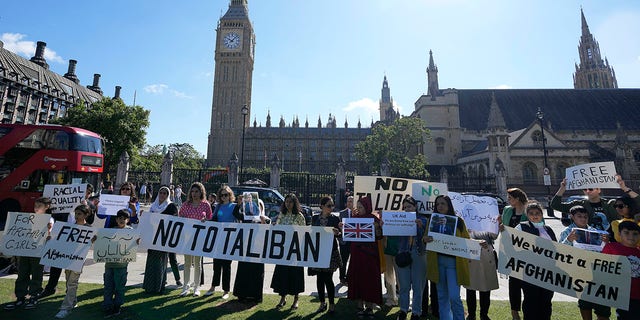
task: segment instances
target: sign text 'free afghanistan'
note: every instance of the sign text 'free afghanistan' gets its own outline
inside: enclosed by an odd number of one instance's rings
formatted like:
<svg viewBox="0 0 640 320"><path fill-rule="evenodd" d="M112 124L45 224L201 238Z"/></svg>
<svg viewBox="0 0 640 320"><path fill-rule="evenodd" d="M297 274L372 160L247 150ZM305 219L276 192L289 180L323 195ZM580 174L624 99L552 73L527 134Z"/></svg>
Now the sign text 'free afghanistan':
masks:
<svg viewBox="0 0 640 320"><path fill-rule="evenodd" d="M552 291L602 305L628 310L630 292L631 266L628 258L624 256L611 255L588 251L555 242L512 228L506 227L501 233L498 262L498 272L517 278Z"/></svg>
<svg viewBox="0 0 640 320"><path fill-rule="evenodd" d="M139 228L141 240L140 246L149 249L221 259L273 264L325 268L329 266L334 236L332 228L304 226L239 223L222 223L209 221L203 222L198 220L157 214L146 214L141 217Z"/></svg>
<svg viewBox="0 0 640 320"><path fill-rule="evenodd" d="M616 180L616 169L613 161L602 162L583 164L567 168L565 173L566 183L566 190L578 190L590 188L606 188L619 189L620 187Z"/></svg>

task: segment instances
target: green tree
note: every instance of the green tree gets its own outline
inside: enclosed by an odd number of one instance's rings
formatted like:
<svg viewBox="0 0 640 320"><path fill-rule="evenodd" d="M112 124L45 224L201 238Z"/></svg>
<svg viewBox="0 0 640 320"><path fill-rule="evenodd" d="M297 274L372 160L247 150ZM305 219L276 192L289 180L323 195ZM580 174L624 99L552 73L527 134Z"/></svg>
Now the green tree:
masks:
<svg viewBox="0 0 640 320"><path fill-rule="evenodd" d="M120 99L111 99L105 97L88 108L84 102L69 108L65 116L57 119L53 122L59 124L83 128L100 134L103 138L105 142L105 171L115 171L121 154L126 151L130 156L136 154L145 144L146 130L149 126L149 117L150 111L145 109L141 106L128 106Z"/></svg>
<svg viewBox="0 0 640 320"><path fill-rule="evenodd" d="M168 150L172 152L174 164L174 168L202 168L204 165L204 155L198 152L194 147L194 146L188 143L175 143L169 145Z"/></svg>
<svg viewBox="0 0 640 320"><path fill-rule="evenodd" d="M423 144L430 139L430 132L422 119L410 117L403 117L390 124L379 123L372 128L372 134L368 136L365 140L356 145L356 155L363 161L367 163L372 171L379 171L384 158L389 160L391 168L391 174L396 177L422 177L426 178L428 174L426 170L427 161L426 156L418 152Z"/></svg>

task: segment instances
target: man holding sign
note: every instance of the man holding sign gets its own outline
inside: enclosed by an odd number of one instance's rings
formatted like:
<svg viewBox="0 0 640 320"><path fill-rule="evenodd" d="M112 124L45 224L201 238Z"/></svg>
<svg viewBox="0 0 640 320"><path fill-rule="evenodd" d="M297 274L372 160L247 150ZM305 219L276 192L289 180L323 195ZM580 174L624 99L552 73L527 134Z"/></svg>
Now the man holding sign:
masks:
<svg viewBox="0 0 640 320"><path fill-rule="evenodd" d="M563 225L568 226L571 220L566 216L571 208L577 205L583 206L589 214L589 224L597 229L606 229L602 224L608 224L618 219L618 215L615 209L600 197L601 188L593 186L583 189L583 193L587 196L587 200L577 200L569 202L562 202L562 197L567 188L568 183L566 177L561 183L560 187L551 201L551 207L555 210L561 211L563 215ZM616 175L615 180L620 189L636 201L640 205L638 194L630 188L626 186L620 175ZM596 215L597 211L606 215L607 221L599 221ZM568 174L575 174L575 171L570 171L573 167L567 169Z"/></svg>

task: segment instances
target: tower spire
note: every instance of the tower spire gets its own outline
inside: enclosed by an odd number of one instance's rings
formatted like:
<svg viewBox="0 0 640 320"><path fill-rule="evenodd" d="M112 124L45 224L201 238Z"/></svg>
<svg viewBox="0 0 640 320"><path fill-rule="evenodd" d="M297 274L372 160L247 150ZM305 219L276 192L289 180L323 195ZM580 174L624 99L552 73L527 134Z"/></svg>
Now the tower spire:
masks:
<svg viewBox="0 0 640 320"><path fill-rule="evenodd" d="M581 21L582 33L582 37L592 36L591 35L586 19L584 15L583 9L581 7Z"/></svg>
<svg viewBox="0 0 640 320"><path fill-rule="evenodd" d="M380 121L393 121L395 116L391 115L391 120L389 114L389 110L393 111L393 102L390 94L390 90L387 79L386 75L384 75L382 87L381 92L381 98L379 102Z"/></svg>
<svg viewBox="0 0 640 320"><path fill-rule="evenodd" d="M608 60L603 60L598 43L590 32L583 10L581 7L581 35L578 47L580 62L573 77L574 79L574 88L581 89L617 88L618 87L613 68L609 65Z"/></svg>
<svg viewBox="0 0 640 320"><path fill-rule="evenodd" d="M431 100L436 100L436 96L437 96L439 91L438 76L438 69L434 62L433 55L432 51L430 49L429 54L429 65L427 69L428 87L428 95L431 96Z"/></svg>

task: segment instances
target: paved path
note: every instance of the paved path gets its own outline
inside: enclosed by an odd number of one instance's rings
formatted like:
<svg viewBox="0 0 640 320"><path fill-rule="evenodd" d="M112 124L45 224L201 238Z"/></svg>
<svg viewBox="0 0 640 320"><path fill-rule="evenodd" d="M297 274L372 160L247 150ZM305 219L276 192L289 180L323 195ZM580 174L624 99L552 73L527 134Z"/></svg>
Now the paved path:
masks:
<svg viewBox="0 0 640 320"><path fill-rule="evenodd" d="M128 272L128 280L127 284L131 286L141 286L143 281L146 256L146 252L138 252L136 262L129 263ZM79 282L86 283L95 283L99 284L103 283L104 264L100 263L94 263L92 258L89 258L84 268ZM491 296L492 300L508 300L508 279L499 277L499 281L500 289L491 291ZM202 293L209 289L213 275L212 258L205 258L204 262L205 274L205 285L201 287ZM274 269L274 265L268 264L265 267L265 275L264 292L269 294L274 293L270 286L272 276ZM316 290L315 277L305 276L305 295L316 295ZM558 237L564 228L558 219L552 219L546 218L547 224L551 226ZM577 301L577 299L561 294L555 293L553 301ZM169 267L168 280L169 288L176 288L174 279ZM347 288L337 285L338 296L345 297ZM236 262L232 262L232 290L235 277ZM182 268L183 257L178 254L178 261ZM334 283L338 283L338 272L334 273ZM15 278L17 275L10 275L3 278ZM94 252L90 251L87 257L92 257ZM461 290L464 299L465 294L465 290ZM59 290L63 290L63 286L59 285ZM220 291L222 290L219 286L216 290Z"/></svg>

